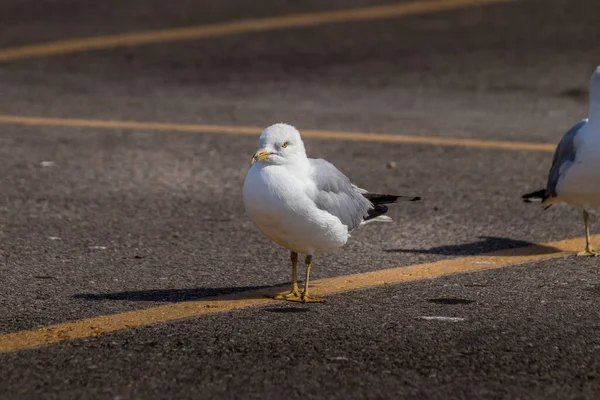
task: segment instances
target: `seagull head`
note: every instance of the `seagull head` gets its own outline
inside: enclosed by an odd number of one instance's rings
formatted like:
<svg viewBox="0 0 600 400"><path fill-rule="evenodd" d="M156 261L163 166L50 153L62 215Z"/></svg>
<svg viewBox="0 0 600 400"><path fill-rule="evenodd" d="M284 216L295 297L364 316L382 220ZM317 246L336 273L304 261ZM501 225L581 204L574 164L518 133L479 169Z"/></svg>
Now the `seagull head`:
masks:
<svg viewBox="0 0 600 400"><path fill-rule="evenodd" d="M259 139L259 148L252 158L252 164L259 162L265 164L287 164L296 162L307 158L303 142L297 129L290 125L283 123L277 123L266 128L262 133Z"/></svg>

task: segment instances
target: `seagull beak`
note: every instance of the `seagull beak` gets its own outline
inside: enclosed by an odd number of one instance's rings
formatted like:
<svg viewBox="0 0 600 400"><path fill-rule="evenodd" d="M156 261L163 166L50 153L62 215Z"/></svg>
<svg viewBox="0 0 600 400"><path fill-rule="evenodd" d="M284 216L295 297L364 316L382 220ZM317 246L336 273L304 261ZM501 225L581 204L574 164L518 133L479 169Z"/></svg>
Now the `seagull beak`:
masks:
<svg viewBox="0 0 600 400"><path fill-rule="evenodd" d="M254 164L255 162L259 162L264 160L268 158L272 153L268 152L263 148L261 149L260 149L253 155L251 164Z"/></svg>

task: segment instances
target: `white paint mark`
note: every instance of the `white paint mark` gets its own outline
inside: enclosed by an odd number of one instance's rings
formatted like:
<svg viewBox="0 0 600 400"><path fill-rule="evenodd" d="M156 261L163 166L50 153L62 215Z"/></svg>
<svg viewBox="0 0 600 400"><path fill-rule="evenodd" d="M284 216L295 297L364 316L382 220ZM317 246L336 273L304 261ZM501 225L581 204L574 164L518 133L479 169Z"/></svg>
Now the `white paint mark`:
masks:
<svg viewBox="0 0 600 400"><path fill-rule="evenodd" d="M418 318L425 320L445 321L446 322L460 322L465 321L465 318L455 317L434 316L421 316Z"/></svg>
<svg viewBox="0 0 600 400"><path fill-rule="evenodd" d="M41 166L45 168L52 167L55 165L55 162L51 161L42 161L40 164Z"/></svg>
<svg viewBox="0 0 600 400"><path fill-rule="evenodd" d="M88 248L98 250L105 250L108 248L104 246L91 246Z"/></svg>
<svg viewBox="0 0 600 400"><path fill-rule="evenodd" d="M49 236L49 239L55 241L61 240L61 238L59 237L53 236Z"/></svg>
<svg viewBox="0 0 600 400"><path fill-rule="evenodd" d="M348 361L349 359L347 357L343 356L339 356L337 357L333 357L329 358L330 360L335 361Z"/></svg>

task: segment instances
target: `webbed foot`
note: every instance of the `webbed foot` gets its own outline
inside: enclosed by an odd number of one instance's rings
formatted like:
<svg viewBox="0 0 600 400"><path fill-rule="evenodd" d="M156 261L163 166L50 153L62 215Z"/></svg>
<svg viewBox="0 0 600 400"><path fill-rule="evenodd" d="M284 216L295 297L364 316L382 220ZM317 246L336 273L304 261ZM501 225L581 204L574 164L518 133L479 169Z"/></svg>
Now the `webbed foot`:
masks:
<svg viewBox="0 0 600 400"><path fill-rule="evenodd" d="M577 252L577 256L584 257L593 257L600 256L600 252L596 250L592 249L587 249L578 253Z"/></svg>
<svg viewBox="0 0 600 400"><path fill-rule="evenodd" d="M306 295L303 293L297 298L290 298L286 300L306 303L323 303L326 301L323 299Z"/></svg>
<svg viewBox="0 0 600 400"><path fill-rule="evenodd" d="M293 289L291 292L287 293L281 293L273 297L273 299L278 300L297 301L301 301L301 294L298 289Z"/></svg>

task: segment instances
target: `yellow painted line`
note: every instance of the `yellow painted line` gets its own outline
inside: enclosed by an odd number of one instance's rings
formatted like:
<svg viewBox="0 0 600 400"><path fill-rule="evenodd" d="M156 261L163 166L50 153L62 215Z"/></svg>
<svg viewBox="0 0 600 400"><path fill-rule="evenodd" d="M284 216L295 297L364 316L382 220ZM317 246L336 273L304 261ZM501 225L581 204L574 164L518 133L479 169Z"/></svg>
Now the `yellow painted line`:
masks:
<svg viewBox="0 0 600 400"><path fill-rule="evenodd" d="M132 130L161 131L242 135L248 135L255 136L259 135L263 128L242 126L211 125L124 121L72 119L0 115L0 124L10 124L53 127L71 127ZM553 152L556 146L554 144L500 141L492 141L473 139L451 138L374 133L329 131L323 130L301 130L302 136L306 138L332 139L368 142L377 142L436 145L512 150L520 150Z"/></svg>
<svg viewBox="0 0 600 400"><path fill-rule="evenodd" d="M196 301L183 302L134 311L96 317L77 321L62 323L39 329L0 335L0 352L16 351L71 340L92 337L112 332L155 324L258 306L274 304L275 300L264 298L281 290L281 288L261 289L208 298ZM322 296L391 284L395 284L456 274L488 270L559 257L581 250L584 246L584 238L578 238L488 253L480 256L473 256L411 266L394 268L352 275L316 280L311 286L312 294Z"/></svg>
<svg viewBox="0 0 600 400"><path fill-rule="evenodd" d="M306 27L343 22L385 19L411 15L415 15L496 3L503 3L517 0L430 0L353 9L297 14L236 21L206 25L111 35L53 42L2 49L0 49L0 62L13 61L30 58L128 46L179 41L232 35L246 33Z"/></svg>

